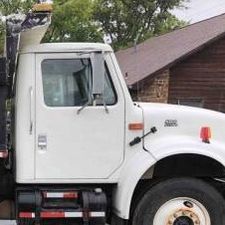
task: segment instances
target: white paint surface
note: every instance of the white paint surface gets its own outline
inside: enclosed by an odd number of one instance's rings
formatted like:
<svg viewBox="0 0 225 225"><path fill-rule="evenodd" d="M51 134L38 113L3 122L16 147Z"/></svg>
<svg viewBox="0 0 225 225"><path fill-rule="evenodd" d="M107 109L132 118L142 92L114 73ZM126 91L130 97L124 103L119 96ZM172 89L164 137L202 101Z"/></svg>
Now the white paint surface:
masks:
<svg viewBox="0 0 225 225"><path fill-rule="evenodd" d="M0 225L16 225L16 222L15 221L1 220L0 221Z"/></svg>

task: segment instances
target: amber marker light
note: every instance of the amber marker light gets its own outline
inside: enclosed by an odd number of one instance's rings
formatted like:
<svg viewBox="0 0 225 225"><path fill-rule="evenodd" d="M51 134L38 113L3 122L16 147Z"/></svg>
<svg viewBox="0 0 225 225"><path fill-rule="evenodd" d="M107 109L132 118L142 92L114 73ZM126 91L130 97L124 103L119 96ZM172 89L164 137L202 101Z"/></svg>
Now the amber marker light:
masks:
<svg viewBox="0 0 225 225"><path fill-rule="evenodd" d="M209 127L202 127L201 129L200 136L201 140L202 138L202 142L206 143L210 143L211 135L211 128Z"/></svg>
<svg viewBox="0 0 225 225"><path fill-rule="evenodd" d="M144 128L144 124L142 123L130 123L129 126L129 130L135 130L133 131L138 130L143 130Z"/></svg>

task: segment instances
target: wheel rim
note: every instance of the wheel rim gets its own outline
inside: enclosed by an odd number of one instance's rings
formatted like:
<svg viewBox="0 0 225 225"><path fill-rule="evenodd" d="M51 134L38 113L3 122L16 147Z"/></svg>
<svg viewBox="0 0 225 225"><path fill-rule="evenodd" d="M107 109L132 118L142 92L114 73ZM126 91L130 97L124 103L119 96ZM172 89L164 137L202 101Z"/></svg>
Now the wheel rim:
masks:
<svg viewBox="0 0 225 225"><path fill-rule="evenodd" d="M192 198L180 197L181 198L176 198L169 201L168 201L160 207L154 217L153 224L154 225L211 225L210 217L208 212L204 205Z"/></svg>

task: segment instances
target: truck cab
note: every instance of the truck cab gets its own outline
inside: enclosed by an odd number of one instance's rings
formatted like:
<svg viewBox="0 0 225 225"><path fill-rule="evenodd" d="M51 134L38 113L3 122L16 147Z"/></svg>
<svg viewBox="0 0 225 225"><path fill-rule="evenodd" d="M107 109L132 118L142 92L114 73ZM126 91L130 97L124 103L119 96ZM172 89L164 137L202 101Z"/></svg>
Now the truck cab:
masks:
<svg viewBox="0 0 225 225"><path fill-rule="evenodd" d="M225 119L224 114L207 110L171 105L134 102L132 100L112 49L109 45L93 43L40 43L51 21L51 9L49 5L39 4L23 19L14 15L6 21L6 54L0 61L0 217L16 221L18 225L50 225L54 224L79 225L103 225L107 223L118 225L225 225L225 202L224 198L225 182L225 130L223 126ZM8 213L3 217L3 211Z"/></svg>
<svg viewBox="0 0 225 225"><path fill-rule="evenodd" d="M58 44L43 44L22 49L19 55L16 92L16 157L17 173L16 177L18 182L27 183L31 182L40 183L51 182L55 183L60 182L66 182L70 183L83 181L87 182L91 180L113 182L112 176L121 166L124 160L125 146L125 135L126 119L125 112L127 102L131 103L131 100L126 98L127 92L123 92L120 76L112 59L112 51L111 47L101 44L75 43L62 43ZM102 99L95 101L92 98L93 66L93 55L100 53L104 58L104 85Z"/></svg>

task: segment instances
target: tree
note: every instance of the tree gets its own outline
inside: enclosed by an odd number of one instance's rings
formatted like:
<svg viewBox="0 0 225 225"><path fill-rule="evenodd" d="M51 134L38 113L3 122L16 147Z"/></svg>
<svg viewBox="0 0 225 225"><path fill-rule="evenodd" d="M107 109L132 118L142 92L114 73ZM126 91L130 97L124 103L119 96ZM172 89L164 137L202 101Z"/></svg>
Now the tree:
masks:
<svg viewBox="0 0 225 225"><path fill-rule="evenodd" d="M179 21L175 16L171 14L171 10L177 7L182 7L182 3L189 0L54 0L54 7L52 23L44 39L44 42L65 42L69 41L78 42L92 41L97 42L102 41L103 34L111 35L110 36L113 42L113 47L117 49L131 45L135 42L140 42L152 36L159 35L186 24L182 21ZM0 13L3 15L7 15L20 12L26 13L37 0L0 0ZM3 23L0 22L0 49L3 44L4 36L4 28Z"/></svg>
<svg viewBox="0 0 225 225"><path fill-rule="evenodd" d="M63 42L72 41L76 42L93 41L102 41L103 35L99 28L93 19L93 0L54 0L54 9L53 14L52 23L44 39L44 42ZM15 13L25 13L31 9L36 0L0 0L0 11L3 16L6 16ZM4 28L3 23L0 23L0 50L1 52L4 40Z"/></svg>
<svg viewBox="0 0 225 225"><path fill-rule="evenodd" d="M99 28L93 19L93 0L54 0L54 11L52 21L49 31L45 37L45 41L52 42L61 42L74 41L78 42L97 41L102 41L103 36Z"/></svg>
<svg viewBox="0 0 225 225"><path fill-rule="evenodd" d="M95 0L95 20L100 23L105 34L109 35L115 48L119 48L124 47L135 42L139 42L144 40L149 37L168 32L178 26L178 27L183 26L186 22L180 21L175 17L171 14L171 10L177 7L183 7L182 3L188 0L120 0Z"/></svg>
<svg viewBox="0 0 225 225"><path fill-rule="evenodd" d="M36 0L1 0L0 3L0 13L1 17L16 13L25 13L31 8L35 1ZM3 21L4 20L0 20L0 53L3 53L4 49L5 33L5 25Z"/></svg>
<svg viewBox="0 0 225 225"><path fill-rule="evenodd" d="M4 52L4 48L5 34L5 28L3 23L1 21L0 23L0 54Z"/></svg>
<svg viewBox="0 0 225 225"><path fill-rule="evenodd" d="M6 16L11 14L16 13L22 12L23 13L28 11L32 6L34 4L35 0L24 0L26 1L20 0L1 0L0 3L0 9L1 15Z"/></svg>

